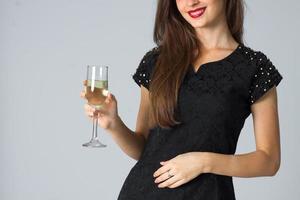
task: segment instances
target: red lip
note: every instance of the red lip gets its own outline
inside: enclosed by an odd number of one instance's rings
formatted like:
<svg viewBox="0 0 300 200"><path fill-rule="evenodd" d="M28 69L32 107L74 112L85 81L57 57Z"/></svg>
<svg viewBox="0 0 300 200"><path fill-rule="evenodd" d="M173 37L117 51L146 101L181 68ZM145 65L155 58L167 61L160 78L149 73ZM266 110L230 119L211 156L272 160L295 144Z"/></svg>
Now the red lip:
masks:
<svg viewBox="0 0 300 200"><path fill-rule="evenodd" d="M199 8L192 10L188 11L188 14L193 18L197 18L201 16L205 11L206 7L201 7L203 8Z"/></svg>

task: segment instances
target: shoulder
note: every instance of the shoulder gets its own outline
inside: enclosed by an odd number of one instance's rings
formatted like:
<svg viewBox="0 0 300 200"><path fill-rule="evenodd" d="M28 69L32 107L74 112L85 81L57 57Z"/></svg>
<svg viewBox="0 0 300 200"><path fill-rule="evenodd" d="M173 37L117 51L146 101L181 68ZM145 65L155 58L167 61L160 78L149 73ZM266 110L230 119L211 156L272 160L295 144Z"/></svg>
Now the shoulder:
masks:
<svg viewBox="0 0 300 200"><path fill-rule="evenodd" d="M272 61L269 56L264 51L256 49L254 49L246 45L240 45L239 50L240 55L241 55L244 62L242 62L244 67L243 68L246 73L245 75L253 79L265 76L266 74L266 77L273 76L281 76L276 66Z"/></svg>
<svg viewBox="0 0 300 200"><path fill-rule="evenodd" d="M159 46L154 46L156 47L151 47L153 48L149 49L145 52L141 61L141 63L149 63L150 61L154 61L152 60L157 58L159 54L160 48Z"/></svg>
<svg viewBox="0 0 300 200"><path fill-rule="evenodd" d="M249 86L249 102L252 104L260 98L264 94L270 89L274 86L277 86L281 81L283 77L271 60L268 55L261 50L254 49L250 47L245 45L241 45L240 50L241 55L246 61L247 74Z"/></svg>
<svg viewBox="0 0 300 200"><path fill-rule="evenodd" d="M244 45L240 45L239 49L240 53L243 57L245 59L253 64L257 65L256 66L260 64L258 63L263 63L271 60L269 58L262 50L254 49L252 48L247 45L243 44Z"/></svg>
<svg viewBox="0 0 300 200"><path fill-rule="evenodd" d="M160 48L159 46L155 46L150 49L147 50L144 54L142 58L142 60L141 58L138 67L137 65L136 71L140 72L144 72L151 73L152 69L153 71L153 67L154 67L159 54Z"/></svg>
<svg viewBox="0 0 300 200"><path fill-rule="evenodd" d="M149 84L151 81L151 76L154 68L160 51L160 47L159 46L155 46L145 51L145 52L137 67L135 71L132 75L132 77L139 86L142 85L144 85L147 89L149 88Z"/></svg>

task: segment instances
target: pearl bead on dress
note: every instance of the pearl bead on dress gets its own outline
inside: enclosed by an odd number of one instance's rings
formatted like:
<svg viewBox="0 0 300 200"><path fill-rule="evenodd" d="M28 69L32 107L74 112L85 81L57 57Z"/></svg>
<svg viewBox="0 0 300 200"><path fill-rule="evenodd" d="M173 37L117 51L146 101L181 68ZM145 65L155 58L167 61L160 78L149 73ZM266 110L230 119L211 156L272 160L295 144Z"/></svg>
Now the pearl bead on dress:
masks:
<svg viewBox="0 0 300 200"><path fill-rule="evenodd" d="M158 49L158 47L154 47L145 54L138 67L136 70L136 73L132 75L133 79L139 84L139 86L143 85L144 86L147 88L149 88L149 83L151 82L150 77L149 68L148 70L149 66L150 68L149 63L152 58L154 52L155 53Z"/></svg>
<svg viewBox="0 0 300 200"><path fill-rule="evenodd" d="M255 72L254 77L252 80L249 91L249 99L252 105L252 103L253 103L271 88L279 83L282 77L272 63L264 53L260 51L255 51L249 47L244 46L241 50L248 59L250 59L251 64L255 67L260 67L257 70L260 70L261 73L257 73L257 72L255 68Z"/></svg>

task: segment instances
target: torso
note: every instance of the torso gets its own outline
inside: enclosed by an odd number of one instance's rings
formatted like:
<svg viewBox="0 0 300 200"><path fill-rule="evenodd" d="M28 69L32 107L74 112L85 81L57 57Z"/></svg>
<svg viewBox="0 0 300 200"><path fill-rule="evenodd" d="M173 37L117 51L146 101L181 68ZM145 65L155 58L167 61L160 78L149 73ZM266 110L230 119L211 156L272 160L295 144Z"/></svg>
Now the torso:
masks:
<svg viewBox="0 0 300 200"><path fill-rule="evenodd" d="M179 90L178 101L178 114L181 124L173 126L171 129L165 129L158 126L151 129L148 136L147 142L139 160L130 171L119 193L118 200L161 200L170 199L174 200L199 199L219 200L226 199L234 200L235 196L232 178L231 176L221 175L210 173L203 173L192 180L175 188L158 188L153 178L154 171L161 167L160 161L171 159L178 155L188 152L212 152L224 154L235 154L238 139L246 118L251 114L250 107L254 100L258 99L269 89L275 84L278 84L282 77L263 53L242 45L233 51L223 51L223 54L212 54L208 58L206 55L193 64L202 66L198 69L193 68L191 64ZM134 80L139 84L142 82L145 86L148 80L143 78L143 74L147 69L150 75L153 70L154 64L159 52L154 50L144 59L152 64L140 66L134 76Z"/></svg>

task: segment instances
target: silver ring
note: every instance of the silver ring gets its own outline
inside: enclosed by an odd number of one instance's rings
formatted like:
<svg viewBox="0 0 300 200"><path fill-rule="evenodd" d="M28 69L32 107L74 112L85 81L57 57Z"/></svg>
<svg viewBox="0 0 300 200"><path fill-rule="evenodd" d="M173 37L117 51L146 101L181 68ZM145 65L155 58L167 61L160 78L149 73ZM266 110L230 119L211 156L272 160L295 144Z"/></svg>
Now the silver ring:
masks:
<svg viewBox="0 0 300 200"><path fill-rule="evenodd" d="M171 175L170 173L170 170L168 170L168 178L170 178L174 176L175 175Z"/></svg>

